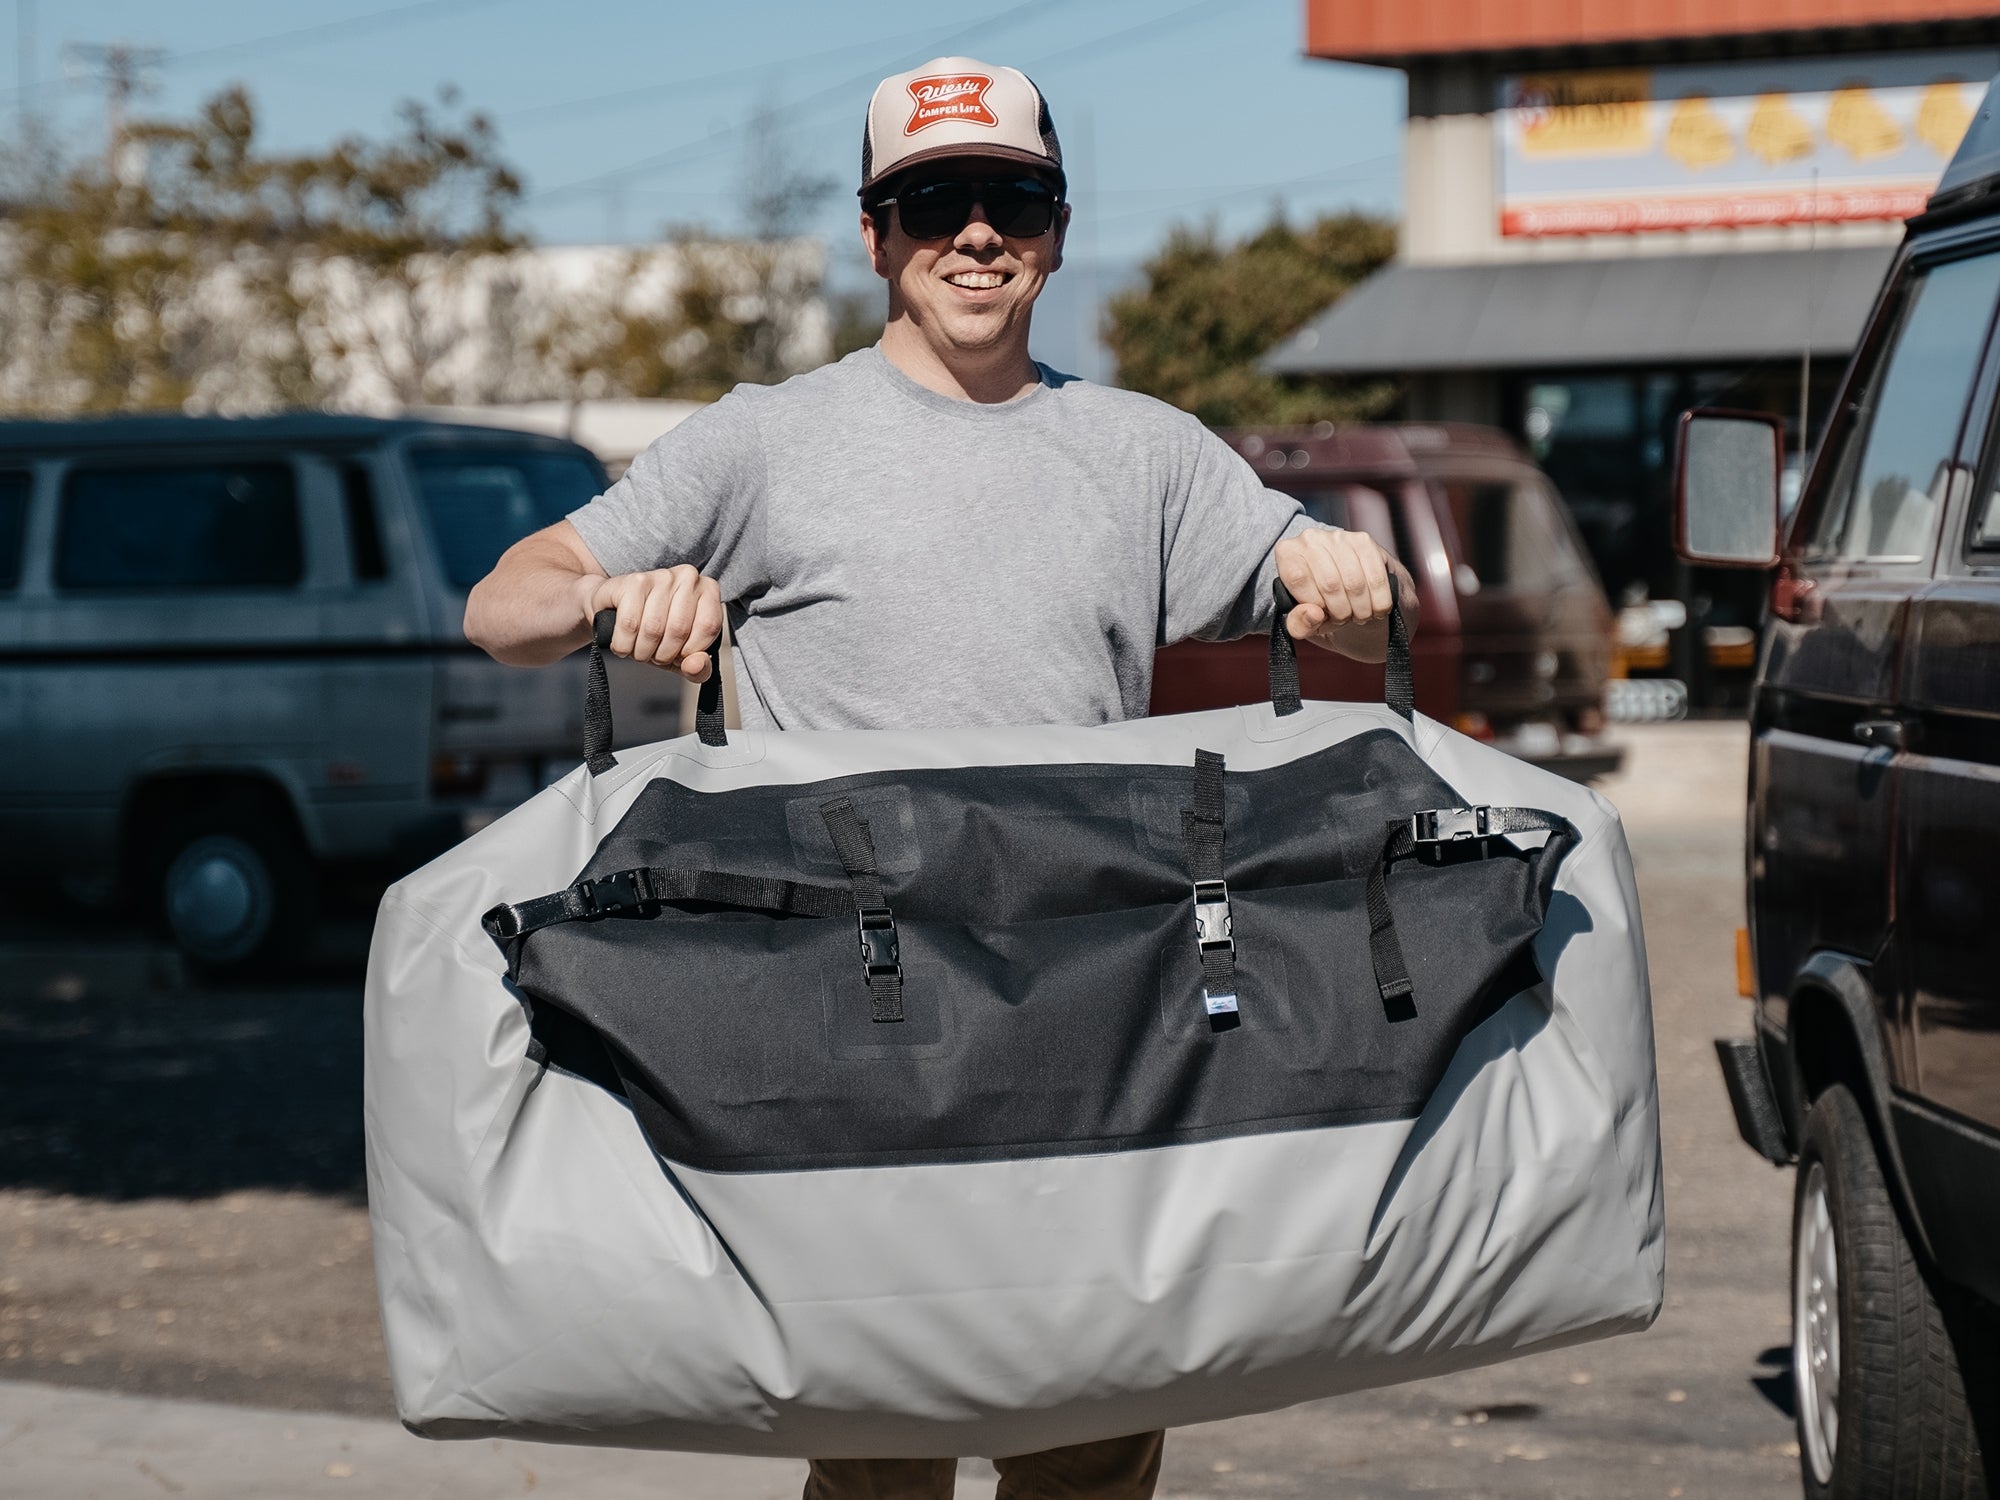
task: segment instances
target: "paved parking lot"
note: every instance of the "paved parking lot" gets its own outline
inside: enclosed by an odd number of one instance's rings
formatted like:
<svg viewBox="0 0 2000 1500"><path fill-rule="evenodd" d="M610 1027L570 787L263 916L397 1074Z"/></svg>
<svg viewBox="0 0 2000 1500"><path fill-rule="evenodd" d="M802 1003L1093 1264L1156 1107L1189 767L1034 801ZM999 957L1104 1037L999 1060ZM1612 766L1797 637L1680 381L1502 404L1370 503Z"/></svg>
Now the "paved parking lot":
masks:
<svg viewBox="0 0 2000 1500"><path fill-rule="evenodd" d="M366 927L338 930L312 976L278 990L211 991L184 987L138 935L19 913L0 930L0 1381L0 1465L0 1495L70 1495L507 1494L719 1500L796 1494L800 1466L501 1444L426 1445L394 1426L375 1315L362 1191L358 956ZM1798 1493L1787 1388L1786 1236L1791 1182L1737 1143L1709 1040L1748 1026L1747 1004L1734 996L1732 930L1741 921L1743 727L1697 723L1627 730L1628 770L1605 788L1625 813L1639 867L1654 985L1665 1128L1670 1274L1666 1311L1652 1332L1478 1372L1175 1433L1161 1491L1171 1497L1637 1497L1766 1500ZM960 1493L991 1494L974 1463Z"/></svg>

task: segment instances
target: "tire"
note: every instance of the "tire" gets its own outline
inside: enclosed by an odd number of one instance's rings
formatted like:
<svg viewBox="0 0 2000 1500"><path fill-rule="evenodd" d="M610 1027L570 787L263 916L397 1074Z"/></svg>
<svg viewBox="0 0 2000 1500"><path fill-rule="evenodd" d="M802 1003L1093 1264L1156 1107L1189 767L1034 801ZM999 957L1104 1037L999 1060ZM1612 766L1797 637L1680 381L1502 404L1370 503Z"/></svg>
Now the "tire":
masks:
<svg viewBox="0 0 2000 1500"><path fill-rule="evenodd" d="M1990 1500L1964 1379L1939 1296L1912 1250L1879 1164L1866 1119L1849 1088L1834 1084L1811 1107L1798 1164L1793 1227L1793 1279L1795 1407L1804 1491L1809 1500Z"/></svg>
<svg viewBox="0 0 2000 1500"><path fill-rule="evenodd" d="M288 821L266 809L225 803L187 812L168 822L155 845L152 863L157 910L173 943L197 968L211 977L226 978L274 970L299 959L310 937L316 908L316 884L311 863Z"/></svg>

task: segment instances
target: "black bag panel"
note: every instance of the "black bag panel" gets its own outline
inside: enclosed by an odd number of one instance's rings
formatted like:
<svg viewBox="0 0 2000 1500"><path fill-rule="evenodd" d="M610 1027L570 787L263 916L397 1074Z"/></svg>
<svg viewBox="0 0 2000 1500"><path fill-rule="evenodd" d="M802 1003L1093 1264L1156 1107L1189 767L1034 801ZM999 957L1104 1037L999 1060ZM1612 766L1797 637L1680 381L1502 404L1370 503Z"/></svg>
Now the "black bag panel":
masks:
<svg viewBox="0 0 2000 1500"><path fill-rule="evenodd" d="M913 874L925 863L919 845L915 806L910 788L900 780L884 784L851 784L844 790L799 795L798 787L775 788L784 793L784 810L792 870L807 878L841 880L845 874L820 808L822 802L844 795L869 828L880 872L887 878ZM681 815L678 809L662 809L662 816L669 820Z"/></svg>
<svg viewBox="0 0 2000 1500"><path fill-rule="evenodd" d="M662 1156L708 1171L777 1170L1090 1153L1419 1114L1464 1034L1535 976L1518 968L1538 927L1553 861L1539 851L1421 868L1403 861L1388 882L1400 926L1413 933L1459 921L1463 938L1436 945L1447 958L1419 969L1415 1017L1392 1020L1375 992L1363 878L1233 895L1241 1025L1217 1032L1204 1011L1190 901L1035 922L973 926L900 921L905 1022L875 1024L850 922L669 909L652 918L564 924L530 936L519 985L538 1005L562 1010L608 1044L643 1129Z"/></svg>
<svg viewBox="0 0 2000 1500"><path fill-rule="evenodd" d="M824 881L843 877L819 808L838 797L852 802L875 843L884 892L898 919L1000 924L1178 901L1190 887L1180 813L1192 803L1193 768L1064 764L872 773L807 785L769 785L708 794L662 778L646 787L580 874L595 877L643 866L711 867L753 876ZM1379 729L1279 767L1225 776L1226 861L1232 888L1308 883L1335 874L1362 875L1379 855L1386 825L1414 810L1455 806L1460 799L1395 732Z"/></svg>
<svg viewBox="0 0 2000 1500"><path fill-rule="evenodd" d="M844 797L869 826L901 949L903 1021L875 1022L854 921L673 903L643 915L560 922L510 944L537 1041L555 1066L601 1042L651 1144L666 1158L710 1171L773 1170L1091 1153L1420 1113L1463 1036L1534 978L1524 959L1545 913L1563 842L1520 851L1503 840L1421 851L1390 866L1386 888L1414 988L1414 1011L1382 1001L1371 956L1366 886L1393 822L1461 800L1394 732L1385 729L1272 769L1225 775L1225 861L1234 929L1237 1014L1212 1022L1205 1009L1181 813L1193 802L1193 767L1074 765L919 770L704 794L662 779L644 791L582 872L593 878L636 867L713 868L744 875L826 882L845 878L819 808Z"/></svg>

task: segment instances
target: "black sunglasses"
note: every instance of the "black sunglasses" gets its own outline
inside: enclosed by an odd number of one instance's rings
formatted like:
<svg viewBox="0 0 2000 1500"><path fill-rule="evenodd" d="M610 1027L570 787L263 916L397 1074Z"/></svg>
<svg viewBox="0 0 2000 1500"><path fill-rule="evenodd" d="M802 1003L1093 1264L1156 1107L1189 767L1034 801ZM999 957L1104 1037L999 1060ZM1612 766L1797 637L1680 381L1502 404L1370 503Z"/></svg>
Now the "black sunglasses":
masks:
<svg viewBox="0 0 2000 1500"><path fill-rule="evenodd" d="M893 204L897 209L904 232L914 239L931 240L954 236L968 224L974 204L980 205L990 226L1004 236L1030 238L1046 233L1055 220L1062 196L1053 186L1035 177L1001 180L954 178L911 184L892 197L877 200L872 209L878 213Z"/></svg>

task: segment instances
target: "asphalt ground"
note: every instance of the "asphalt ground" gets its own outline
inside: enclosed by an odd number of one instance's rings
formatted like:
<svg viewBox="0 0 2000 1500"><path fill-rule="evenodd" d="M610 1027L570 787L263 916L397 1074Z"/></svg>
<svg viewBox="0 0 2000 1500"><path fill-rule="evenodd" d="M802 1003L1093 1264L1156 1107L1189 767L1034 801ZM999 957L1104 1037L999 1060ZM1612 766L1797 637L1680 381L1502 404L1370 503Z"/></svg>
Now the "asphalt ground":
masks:
<svg viewBox="0 0 2000 1500"><path fill-rule="evenodd" d="M355 1493L748 1495L787 1492L768 1464L490 1444L429 1446L395 1428L374 1303L362 1174L360 978L365 922L336 923L311 971L276 989L190 985L144 935L44 907L0 917L0 1379L22 1383L0 1391L0 1495L120 1494L106 1463L146 1493L291 1494L290 1481L205 1489L202 1440L341 1443L340 1456L302 1468L299 1494L344 1479ZM1744 728L1732 723L1696 723L1626 729L1627 769L1602 787L1624 811L1637 863L1653 980L1668 1192L1669 1274L1666 1308L1652 1331L1466 1374L1180 1431L1170 1437L1160 1494L1171 1497L1647 1497L1752 1500L1798 1493L1789 1401L1786 1245L1791 1181L1738 1142L1710 1042L1748 1027L1748 1005L1735 996L1732 931L1741 922ZM991 1493L970 1464L962 1494ZM342 1415L291 1421L267 1411Z"/></svg>

